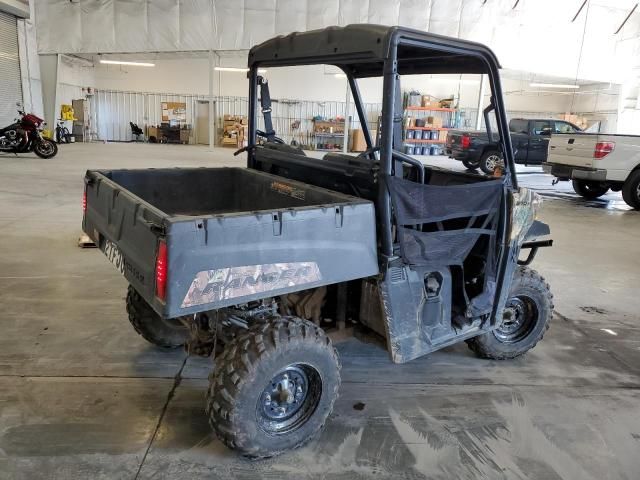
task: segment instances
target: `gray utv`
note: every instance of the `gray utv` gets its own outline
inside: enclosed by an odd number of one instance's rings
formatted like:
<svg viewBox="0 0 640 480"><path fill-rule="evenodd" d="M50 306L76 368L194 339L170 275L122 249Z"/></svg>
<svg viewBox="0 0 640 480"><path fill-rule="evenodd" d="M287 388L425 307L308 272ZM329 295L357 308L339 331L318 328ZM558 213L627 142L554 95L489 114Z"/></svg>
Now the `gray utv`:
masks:
<svg viewBox="0 0 640 480"><path fill-rule="evenodd" d="M226 445L250 457L267 457L303 444L321 429L333 409L340 383L340 364L331 340L347 338L356 328L384 338L392 362L401 363L464 340L480 358L513 359L534 347L548 329L553 307L549 286L539 274L527 267L539 247L551 245L548 226L535 220L540 201L535 193L518 187L496 56L484 45L399 27L349 25L278 37L251 48L248 59L249 94L247 168L205 168L90 171L86 173L83 228L130 283L127 299L128 316L137 332L154 345L170 348L184 345L189 353L215 357L206 406L212 428ZM491 103L483 112L490 131L489 113L493 111L495 134L504 159L504 174L497 178L427 166L402 152L403 109L400 82L402 75L445 73L486 74L492 91ZM260 67L333 64L346 74L368 149L357 156L329 152L321 159L308 157L300 148L283 143L273 130L268 82L257 73ZM373 143L358 86L360 78L383 77L383 101L379 146ZM524 260L519 259L521 249L529 250Z"/></svg>

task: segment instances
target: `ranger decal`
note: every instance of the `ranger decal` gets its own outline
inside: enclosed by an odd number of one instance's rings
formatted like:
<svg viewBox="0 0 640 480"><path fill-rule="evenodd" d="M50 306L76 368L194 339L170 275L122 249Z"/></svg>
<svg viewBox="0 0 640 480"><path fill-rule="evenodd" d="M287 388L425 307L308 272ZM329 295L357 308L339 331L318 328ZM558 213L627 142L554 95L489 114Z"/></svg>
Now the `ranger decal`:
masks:
<svg viewBox="0 0 640 480"><path fill-rule="evenodd" d="M317 282L323 279L316 262L295 262L293 263L280 263L233 267L202 271L197 273L182 303L181 308L189 307L266 292Z"/></svg>

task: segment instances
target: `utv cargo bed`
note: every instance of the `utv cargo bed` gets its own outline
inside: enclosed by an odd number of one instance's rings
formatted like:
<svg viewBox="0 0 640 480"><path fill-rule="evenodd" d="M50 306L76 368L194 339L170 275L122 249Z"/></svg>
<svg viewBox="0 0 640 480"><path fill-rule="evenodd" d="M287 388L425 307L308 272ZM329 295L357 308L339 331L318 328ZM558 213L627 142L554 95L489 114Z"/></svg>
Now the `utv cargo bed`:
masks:
<svg viewBox="0 0 640 480"><path fill-rule="evenodd" d="M83 229L161 317L170 318L242 303L310 288L375 275L378 269L374 206L369 201L258 171L241 168L194 168L190 169L164 169L88 171L85 178L85 213Z"/></svg>

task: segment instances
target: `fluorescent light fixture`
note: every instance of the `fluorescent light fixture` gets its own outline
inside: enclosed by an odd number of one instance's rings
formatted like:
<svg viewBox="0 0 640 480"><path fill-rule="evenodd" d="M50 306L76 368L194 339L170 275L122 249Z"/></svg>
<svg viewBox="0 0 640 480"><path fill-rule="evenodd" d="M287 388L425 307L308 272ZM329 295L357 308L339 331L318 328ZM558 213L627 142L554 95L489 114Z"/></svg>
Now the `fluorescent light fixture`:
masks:
<svg viewBox="0 0 640 480"><path fill-rule="evenodd" d="M334 77L340 79L342 79L347 78L346 74L342 73L338 73L334 74Z"/></svg>
<svg viewBox="0 0 640 480"><path fill-rule="evenodd" d="M218 71L233 72L243 73L248 72L249 68L228 67L214 67L214 70ZM258 73L266 73L266 69L258 69Z"/></svg>
<svg viewBox="0 0 640 480"><path fill-rule="evenodd" d="M566 84L541 83L530 83L529 85L530 87L547 88L573 89L577 89L581 88L578 85Z"/></svg>
<svg viewBox="0 0 640 480"><path fill-rule="evenodd" d="M154 63L140 62L123 61L109 60L100 60L101 65L102 64L124 65L134 66L153 67L156 65Z"/></svg>

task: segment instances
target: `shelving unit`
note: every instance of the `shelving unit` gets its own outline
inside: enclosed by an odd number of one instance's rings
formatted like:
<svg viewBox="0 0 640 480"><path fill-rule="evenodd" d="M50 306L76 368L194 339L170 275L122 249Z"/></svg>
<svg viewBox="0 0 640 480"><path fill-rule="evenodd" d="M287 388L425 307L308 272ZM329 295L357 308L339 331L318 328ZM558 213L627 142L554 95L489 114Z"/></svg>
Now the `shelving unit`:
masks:
<svg viewBox="0 0 640 480"><path fill-rule="evenodd" d="M345 125L344 121L330 121L314 120L314 125L313 129L314 141L317 151L323 151L330 152L343 150L344 140L344 131Z"/></svg>
<svg viewBox="0 0 640 480"><path fill-rule="evenodd" d="M430 155L434 150L425 146L429 146L433 145L438 146L445 144L447 139L446 132L452 129L454 124L457 109L453 108L438 107L430 106L426 107L418 106L407 106L405 109L405 117L409 116L413 117L412 124L418 118L427 117L430 112L434 112L437 117L441 119L443 126L434 126L432 125L418 126L413 125L404 127L404 141L405 153L416 155ZM408 138L408 131L413 136L417 135L422 137L424 131L434 132L438 132L438 138ZM428 154L422 150L429 150ZM425 112L421 115L414 114ZM416 148L420 153L415 153ZM441 153L438 148L436 152Z"/></svg>

